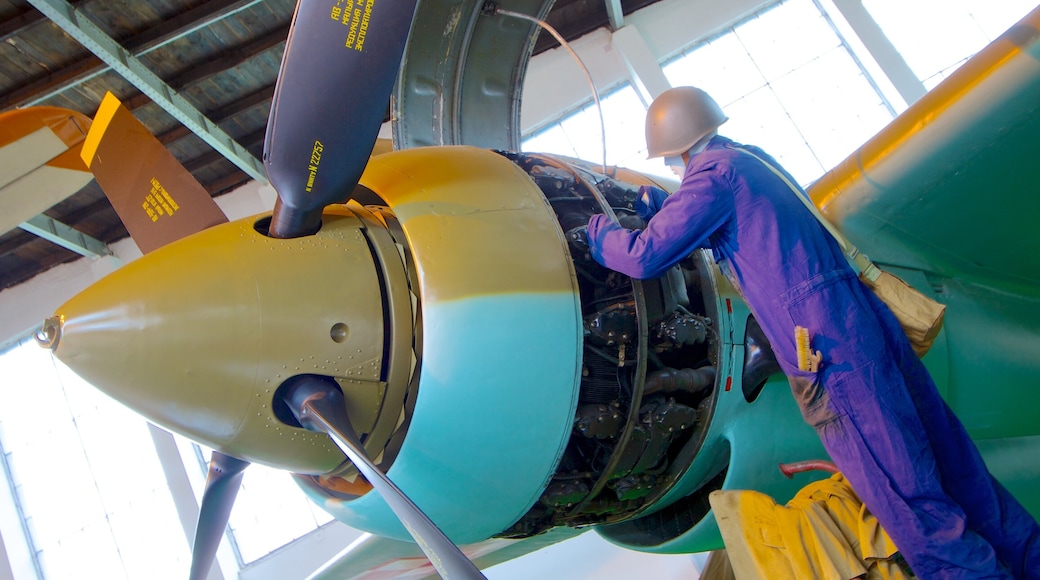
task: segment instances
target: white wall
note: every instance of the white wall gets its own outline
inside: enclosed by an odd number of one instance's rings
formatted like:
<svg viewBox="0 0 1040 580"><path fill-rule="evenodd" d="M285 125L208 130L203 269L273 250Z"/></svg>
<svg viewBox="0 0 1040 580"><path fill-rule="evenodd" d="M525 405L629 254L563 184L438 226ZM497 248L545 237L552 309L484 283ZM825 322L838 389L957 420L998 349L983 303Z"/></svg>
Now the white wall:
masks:
<svg viewBox="0 0 1040 580"><path fill-rule="evenodd" d="M58 306L123 263L136 258L140 253L133 241L126 239L109 246L115 255L96 258L84 258L52 268L22 284L0 291L0 345L39 327L45 318L51 315Z"/></svg>
<svg viewBox="0 0 1040 580"><path fill-rule="evenodd" d="M658 63L675 55L697 39L714 35L771 2L760 0L731 0L724 2L677 0L664 0L625 17L623 28L616 33L601 28L571 43L572 48L586 65L598 90L602 91L623 82L633 81L651 86L664 77L658 66L655 71L648 68L639 52L641 40L647 51ZM589 100L592 93L579 66L564 48L557 47L533 58L528 68L524 86L521 117L521 131L527 133L555 120L563 113ZM636 53L626 59L626 51ZM651 90L651 97L661 92ZM650 82L643 81L640 77L647 77ZM634 63L637 70L630 69Z"/></svg>

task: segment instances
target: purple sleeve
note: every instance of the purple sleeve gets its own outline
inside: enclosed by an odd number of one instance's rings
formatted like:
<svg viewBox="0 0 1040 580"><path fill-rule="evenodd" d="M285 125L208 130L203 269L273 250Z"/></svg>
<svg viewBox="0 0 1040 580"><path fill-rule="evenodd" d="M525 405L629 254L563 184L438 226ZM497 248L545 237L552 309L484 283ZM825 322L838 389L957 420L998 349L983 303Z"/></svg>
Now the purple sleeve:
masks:
<svg viewBox="0 0 1040 580"><path fill-rule="evenodd" d="M666 199L655 216L651 218L645 230L628 230L621 227L602 214L592 215L587 230L591 256L602 265L637 279L657 278L696 249L706 247L709 236L725 224L733 214L733 196L728 182L714 163L686 175L680 188Z"/></svg>

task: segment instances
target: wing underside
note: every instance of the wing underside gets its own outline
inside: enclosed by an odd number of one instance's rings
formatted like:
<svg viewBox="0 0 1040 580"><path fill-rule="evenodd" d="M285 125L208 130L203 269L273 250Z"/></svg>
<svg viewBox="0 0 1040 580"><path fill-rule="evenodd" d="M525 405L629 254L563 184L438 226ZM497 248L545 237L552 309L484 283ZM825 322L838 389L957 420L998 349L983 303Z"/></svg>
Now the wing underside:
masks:
<svg viewBox="0 0 1040 580"><path fill-rule="evenodd" d="M57 204L89 183L94 178L78 156L84 137L90 125L90 119L75 111L53 107L32 107L0 113L0 234L6 232Z"/></svg>

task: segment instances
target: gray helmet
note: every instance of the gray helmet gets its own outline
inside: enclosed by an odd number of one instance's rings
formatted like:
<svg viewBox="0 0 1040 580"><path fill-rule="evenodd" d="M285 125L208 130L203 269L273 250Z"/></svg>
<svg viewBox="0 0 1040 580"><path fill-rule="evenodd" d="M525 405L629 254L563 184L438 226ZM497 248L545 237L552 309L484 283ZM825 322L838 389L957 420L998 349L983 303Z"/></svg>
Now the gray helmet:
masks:
<svg viewBox="0 0 1040 580"><path fill-rule="evenodd" d="M678 156L686 152L703 138L711 133L728 120L721 108L712 97L702 90L694 87L676 87L663 92L653 102L647 111L645 132L649 158Z"/></svg>

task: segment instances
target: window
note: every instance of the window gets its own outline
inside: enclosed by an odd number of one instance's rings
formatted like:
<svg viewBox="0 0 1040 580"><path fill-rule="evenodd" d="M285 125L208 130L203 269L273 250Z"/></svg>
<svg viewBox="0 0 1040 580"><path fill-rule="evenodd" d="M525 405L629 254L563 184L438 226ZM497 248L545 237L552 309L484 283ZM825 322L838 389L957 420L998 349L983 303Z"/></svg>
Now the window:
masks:
<svg viewBox="0 0 1040 580"><path fill-rule="evenodd" d="M0 524L7 545L13 530L25 533L29 562L20 563L12 556L16 577L76 578L88 569L92 576L111 578L187 578L192 552L145 420L85 382L30 339L0 355L0 401L0 449L3 453L1 464L18 510L0 510ZM241 568L334 519L305 497L287 473L253 464L247 469L231 516L232 542ZM178 436L178 444L198 500L204 487L209 451L195 453L193 444Z"/></svg>
<svg viewBox="0 0 1040 580"><path fill-rule="evenodd" d="M626 83L601 97L606 134L606 159L608 165L619 165L649 174L674 178L674 174L658 159L647 160L644 130L646 108L633 87ZM522 151L555 154L582 159L594 163L602 163L604 156L599 117L595 102L590 98L589 102L576 111L571 112L558 121L524 139L522 145Z"/></svg>
<svg viewBox="0 0 1040 580"><path fill-rule="evenodd" d="M706 41L699 42L661 66L671 86L692 85L706 89L720 104L730 119L720 132L736 140L761 146L779 160L805 186L841 161L894 118L896 113L820 5L815 0L787 0L771 6ZM629 167L648 174L675 177L658 159L647 160L643 126L646 109L633 88L626 83L602 97L607 136L607 164ZM523 140L522 150L571 156L595 162L603 158L598 117L592 100Z"/></svg>
<svg viewBox="0 0 1040 580"><path fill-rule="evenodd" d="M812 0L789 0L768 8L705 42L695 45L662 67L672 86L691 85L703 88L717 100L730 119L720 132L738 141L758 145L773 155L803 184L807 184L838 163L891 120L895 113L860 66L825 14Z"/></svg>
<svg viewBox="0 0 1040 580"><path fill-rule="evenodd" d="M720 132L738 141L759 145L775 157L805 186L839 163L893 119L901 103L890 104L878 86L889 80L872 76L865 64L872 62L854 38L849 43L835 24L842 16L828 13L818 0L785 0L769 7L708 40L699 42L661 66L672 86L691 85L706 89L720 104L730 119ZM1032 0L1008 0L996 3L979 0L862 0L866 8L929 90L1035 6ZM642 126L646 109L631 86L626 84L602 97L607 135L607 163L621 165L650 174L673 177L659 160L646 160ZM524 140L522 150L561 154L596 162L603 158L598 117L592 100Z"/></svg>
<svg viewBox="0 0 1040 580"><path fill-rule="evenodd" d="M331 516L306 497L287 472L257 464L251 464L244 472L241 486L230 515L231 541L240 567L245 567L279 548L334 520ZM211 451L179 436L175 436L183 459L190 470L190 479L200 502L206 478Z"/></svg>
<svg viewBox="0 0 1040 580"><path fill-rule="evenodd" d="M1001 0L997 2L977 0L863 0L863 4L916 75L930 90L973 55L998 37L1012 25L1036 7L1036 0Z"/></svg>
<svg viewBox="0 0 1040 580"><path fill-rule="evenodd" d="M8 476L25 522L0 522L7 529L22 527L29 533L28 542L35 565L45 578L80 578L84 570L104 578L185 578L190 564L190 551L145 421L87 384L29 339L0 355L0 376L5 377L0 390L0 437Z"/></svg>

